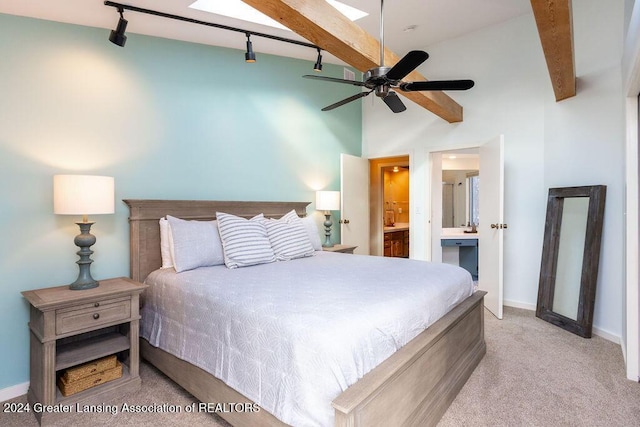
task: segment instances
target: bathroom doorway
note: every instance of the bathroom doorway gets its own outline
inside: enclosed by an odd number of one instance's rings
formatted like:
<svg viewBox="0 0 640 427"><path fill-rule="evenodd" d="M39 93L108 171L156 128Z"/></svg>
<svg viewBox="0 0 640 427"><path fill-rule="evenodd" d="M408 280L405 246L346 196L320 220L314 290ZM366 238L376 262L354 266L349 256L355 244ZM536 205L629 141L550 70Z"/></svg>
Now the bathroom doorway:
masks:
<svg viewBox="0 0 640 427"><path fill-rule="evenodd" d="M383 206L384 208L383 223L384 245L383 256L409 258L409 167L396 165L382 168L383 180Z"/></svg>
<svg viewBox="0 0 640 427"><path fill-rule="evenodd" d="M483 303L498 319L502 318L504 278L504 233L508 229L504 217L504 135L499 135L484 142L454 149L437 149L429 150L430 201L431 217L428 239L431 244L430 261L443 262L443 243L447 248L447 240L464 237L468 239L476 239L478 247L478 289L488 292ZM478 215L473 221L476 225L476 233L471 234L464 231L472 231L466 227L442 228L442 192L443 170L448 169L447 162L455 150L460 154L469 149L477 149L479 155L478 176ZM459 246L467 246L463 240ZM458 264L462 260L458 252Z"/></svg>
<svg viewBox="0 0 640 427"><path fill-rule="evenodd" d="M442 246L441 237L450 234L456 235L470 231L479 223L478 194L478 183L480 178L479 163L479 150L477 146L464 149L445 150L432 154L433 179L432 184L432 205L433 219L432 230L437 230L437 234L432 232L432 262L445 262L449 259L443 251L448 251Z"/></svg>
<svg viewBox="0 0 640 427"><path fill-rule="evenodd" d="M399 156L397 157L370 159L370 196L371 218L370 222L371 232L370 251L371 255L402 257L408 258L410 245L410 226L409 222L410 210L410 185L409 156Z"/></svg>

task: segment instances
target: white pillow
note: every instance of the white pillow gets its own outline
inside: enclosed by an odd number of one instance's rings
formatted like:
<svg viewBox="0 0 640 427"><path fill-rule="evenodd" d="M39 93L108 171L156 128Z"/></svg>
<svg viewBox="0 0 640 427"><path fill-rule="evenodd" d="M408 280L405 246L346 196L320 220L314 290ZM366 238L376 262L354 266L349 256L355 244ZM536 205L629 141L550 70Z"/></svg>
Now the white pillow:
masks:
<svg viewBox="0 0 640 427"><path fill-rule="evenodd" d="M167 215L173 243L173 259L176 272L180 272L190 270L199 267L219 265L224 263L223 251L216 221L189 221L180 219Z"/></svg>
<svg viewBox="0 0 640 427"><path fill-rule="evenodd" d="M159 220L160 234L161 254L162 264L161 268L164 269L173 267L172 244L171 238L171 234L168 221L166 218L162 218Z"/></svg>
<svg viewBox="0 0 640 427"><path fill-rule="evenodd" d="M293 209L278 220L273 220L265 221L268 236L277 260L284 261L313 255L315 251L312 245L304 225Z"/></svg>
<svg viewBox="0 0 640 427"><path fill-rule="evenodd" d="M318 251L322 251L322 245L321 240L315 220L312 216L308 216L300 219L304 226L314 250Z"/></svg>
<svg viewBox="0 0 640 427"><path fill-rule="evenodd" d="M264 222L264 216L261 214L249 220L233 215L217 211L216 215L224 252L224 263L229 268L235 268L249 266L258 264L274 262L276 258L268 237L266 228Z"/></svg>

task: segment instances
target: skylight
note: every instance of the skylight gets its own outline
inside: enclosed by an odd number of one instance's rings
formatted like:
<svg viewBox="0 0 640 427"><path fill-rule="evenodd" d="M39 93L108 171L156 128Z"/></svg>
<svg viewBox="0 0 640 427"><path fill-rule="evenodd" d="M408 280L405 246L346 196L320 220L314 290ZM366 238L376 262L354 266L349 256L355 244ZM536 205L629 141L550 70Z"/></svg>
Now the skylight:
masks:
<svg viewBox="0 0 640 427"><path fill-rule="evenodd" d="M224 16L282 29L289 30L288 28L251 7L240 0L197 0L188 7L195 9ZM368 15L367 13L355 8L335 0L325 0L331 5L352 21L359 19Z"/></svg>

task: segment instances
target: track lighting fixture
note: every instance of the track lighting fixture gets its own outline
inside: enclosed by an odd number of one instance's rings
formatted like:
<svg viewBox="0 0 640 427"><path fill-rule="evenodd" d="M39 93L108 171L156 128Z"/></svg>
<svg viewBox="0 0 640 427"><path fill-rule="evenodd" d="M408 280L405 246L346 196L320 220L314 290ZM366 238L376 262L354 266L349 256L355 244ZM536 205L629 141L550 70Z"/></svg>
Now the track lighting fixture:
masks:
<svg viewBox="0 0 640 427"><path fill-rule="evenodd" d="M256 62L256 57L254 52L252 48L252 44L250 40L250 33L246 33L247 40L246 45L247 50L245 54L245 61L249 63L253 63Z"/></svg>
<svg viewBox="0 0 640 427"><path fill-rule="evenodd" d="M322 70L322 57L320 48L317 49L318 54L316 63L315 64L313 69L317 72L321 72Z"/></svg>
<svg viewBox="0 0 640 427"><path fill-rule="evenodd" d="M112 30L108 39L113 43L119 46L124 47L127 39L125 33L128 21L124 19L123 14L123 9L119 7L118 11L120 16L116 30Z"/></svg>
<svg viewBox="0 0 640 427"><path fill-rule="evenodd" d="M256 36L306 47L316 49L318 53L317 60L313 68L317 72L322 71L322 59L321 50L319 46L302 41L290 39L268 34L262 33L210 22L203 21L153 10L106 0L104 3L105 6L116 8L120 15L120 18L116 30L112 30L108 39L113 43L123 47L127 38L125 34L127 23L123 16L123 11L137 12L151 15L195 24L202 25L235 32L243 33L247 36L245 59L246 62L256 62L256 56L253 50L250 36Z"/></svg>

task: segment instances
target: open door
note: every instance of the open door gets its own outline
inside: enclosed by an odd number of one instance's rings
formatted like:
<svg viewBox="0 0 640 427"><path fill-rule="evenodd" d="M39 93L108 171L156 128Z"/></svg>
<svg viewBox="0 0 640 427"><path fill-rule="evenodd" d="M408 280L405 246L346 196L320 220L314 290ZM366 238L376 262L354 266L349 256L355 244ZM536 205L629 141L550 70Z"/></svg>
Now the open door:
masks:
<svg viewBox="0 0 640 427"><path fill-rule="evenodd" d="M504 221L504 139L502 135L487 142L479 147L480 178L479 185L479 201L480 223L478 227L479 235L479 244L478 289L488 292L484 299L485 307L499 319L503 317L503 235L508 226Z"/></svg>
<svg viewBox="0 0 640 427"><path fill-rule="evenodd" d="M341 240L342 244L358 246L353 253L358 254L369 255L370 232L369 199L369 160L346 154L341 154Z"/></svg>

